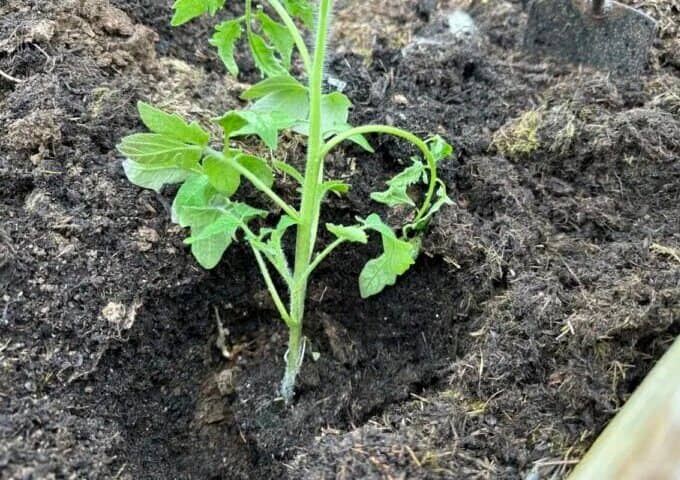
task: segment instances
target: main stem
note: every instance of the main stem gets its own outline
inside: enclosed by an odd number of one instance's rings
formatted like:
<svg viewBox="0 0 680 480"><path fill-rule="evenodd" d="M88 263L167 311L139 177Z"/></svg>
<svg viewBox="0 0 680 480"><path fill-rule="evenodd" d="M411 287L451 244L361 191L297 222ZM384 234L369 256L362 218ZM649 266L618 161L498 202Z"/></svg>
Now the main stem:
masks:
<svg viewBox="0 0 680 480"><path fill-rule="evenodd" d="M302 336L302 330L308 281L308 269L316 240L320 211L320 201L319 188L323 179L323 158L321 154L323 143L321 119L322 84L330 15L332 7L332 0L320 0L319 5L317 32L313 66L309 79L310 105L310 124L307 153L307 159L299 220L297 227L297 234L293 280L290 291L290 306L289 343L286 358L286 368L281 387L281 394L288 404L293 399L295 382L303 359L304 343Z"/></svg>

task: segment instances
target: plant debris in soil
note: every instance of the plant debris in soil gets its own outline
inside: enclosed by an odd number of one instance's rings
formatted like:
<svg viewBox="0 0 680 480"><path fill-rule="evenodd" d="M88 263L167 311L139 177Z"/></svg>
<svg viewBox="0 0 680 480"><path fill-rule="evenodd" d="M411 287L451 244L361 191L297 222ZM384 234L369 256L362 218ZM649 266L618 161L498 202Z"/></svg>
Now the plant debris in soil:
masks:
<svg viewBox="0 0 680 480"><path fill-rule="evenodd" d="M170 2L98 0L7 0L0 9L0 169L0 478L376 478L563 478L680 332L680 109L679 8L670 0L630 2L660 21L660 32L647 73L639 79L617 79L604 73L527 56L521 49L525 17L520 3L473 1L338 1L334 57L329 60L328 75L355 101L354 120L395 124L424 135L438 133L453 141L457 155L443 166L442 176L456 201L434 220L416 267L378 299L360 300L356 278L373 247L341 251L317 273L310 296L306 335L317 360L306 359L295 405L285 409L274 394L283 366L285 335L245 248L235 245L215 271L200 271L182 245L183 232L168 221L172 189L158 196L127 183L113 146L123 136L140 128L134 106L140 98L202 122L239 104L238 95L258 78L250 65L237 80L228 78L205 40L215 19L200 19L180 29L169 29ZM349 195L328 205L325 221L340 223L368 212L366 197L403 166L413 152L397 141L376 137L377 155L368 156L352 146L328 159L329 174L353 184ZM464 34L450 32L450 12L467 10L476 27ZM287 139L285 153L296 164L298 145ZM294 185L283 182L282 195L295 196ZM392 13L367 22L375 11Z"/></svg>

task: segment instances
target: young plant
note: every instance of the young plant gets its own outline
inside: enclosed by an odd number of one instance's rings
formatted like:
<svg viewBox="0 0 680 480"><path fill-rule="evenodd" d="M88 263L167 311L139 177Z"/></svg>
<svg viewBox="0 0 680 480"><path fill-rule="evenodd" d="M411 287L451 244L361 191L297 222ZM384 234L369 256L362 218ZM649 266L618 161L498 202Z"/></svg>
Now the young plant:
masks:
<svg viewBox="0 0 680 480"><path fill-rule="evenodd" d="M320 0L315 8L308 0L263 0L261 6L254 9L251 0L245 0L245 15L220 23L210 43L215 46L228 71L233 75L240 73L234 55L237 43L244 37L263 80L244 92L241 98L251 102L247 109L228 112L214 120L224 131L224 146L218 150L210 146L210 133L201 127L145 103L138 104L141 119L151 133L134 134L123 139L117 149L127 158L123 164L128 179L136 185L158 191L166 184L181 184L172 207L172 220L192 232L186 241L199 264L207 270L215 267L231 243L239 237L248 242L278 312L290 330L285 372L280 391L286 402L290 402L304 353L303 321L309 280L318 265L337 248L346 243L368 243L368 232L376 232L382 239L383 253L366 264L359 277L360 294L364 298L380 293L413 265L418 254L421 236L431 217L449 200L443 183L437 177L437 163L452 154L452 149L439 135L424 141L409 132L387 125L349 126L348 117L351 101L340 92L323 93L323 76L333 0ZM391 228L376 213L360 219L353 225L324 225L336 239L317 252L317 239L322 204L329 193L341 195L351 187L341 181L325 179L324 158L336 147L346 141L354 142L369 152L373 151L365 134L388 134L410 141L420 152L423 158L413 157L409 167L387 182L387 190L370 195L373 200L391 207L405 206L414 210L408 223L398 230ZM258 137L274 156L282 130L308 138L305 174L278 159L270 162L249 152L244 144L234 141L246 137ZM227 0L176 0L172 25L181 25L204 13L215 14ZM271 201L271 212L255 208L233 198L244 179ZM291 205L274 191L276 173L288 175L300 184L301 199L298 207ZM283 246L284 235L295 229L294 261L290 266ZM314 29L315 45L310 53L298 25ZM417 184L424 184L423 204L417 208L409 190ZM281 214L275 228L256 228L269 214ZM295 49L299 55L302 83L291 74ZM287 289L288 302L284 302L271 273L276 272Z"/></svg>

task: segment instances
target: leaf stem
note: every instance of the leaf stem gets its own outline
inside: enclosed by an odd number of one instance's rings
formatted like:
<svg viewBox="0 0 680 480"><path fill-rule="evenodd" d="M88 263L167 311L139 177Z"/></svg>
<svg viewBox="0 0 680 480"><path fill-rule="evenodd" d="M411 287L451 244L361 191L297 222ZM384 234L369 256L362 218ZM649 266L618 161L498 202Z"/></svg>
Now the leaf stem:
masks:
<svg viewBox="0 0 680 480"><path fill-rule="evenodd" d="M283 320L290 328L292 325L292 320L274 284L265 261L260 252L251 244L252 249L268 290L270 293L277 309Z"/></svg>
<svg viewBox="0 0 680 480"><path fill-rule="evenodd" d="M295 23L285 8L280 2L279 0L267 0L271 7L272 7L288 29L295 43L303 63L306 72L309 76L312 68L312 61L306 44L300 32Z"/></svg>
<svg viewBox="0 0 680 480"><path fill-rule="evenodd" d="M308 268L306 274L308 278L313 272L325 258L329 256L334 250L348 241L344 238L338 238L331 243L322 251L318 253ZM356 226L362 230L366 230L366 226Z"/></svg>
<svg viewBox="0 0 680 480"><path fill-rule="evenodd" d="M259 190L265 194L287 214L298 223L300 217L299 213L266 185L255 175L246 168L232 158L229 157L223 153L213 149L209 148L206 151L208 155L215 156L226 162L248 180Z"/></svg>
<svg viewBox="0 0 680 480"><path fill-rule="evenodd" d="M422 152L430 170L429 181L429 186L423 204L412 223L416 223L426 215L431 205L438 178L436 161L427 145L423 140L411 133L396 127L385 125L364 125L366 126L356 127L346 131L334 137L327 142L321 150L320 155L323 158L334 148L344 141L356 135L362 134L381 133L390 135L402 138L408 141L418 148Z"/></svg>
<svg viewBox="0 0 680 480"><path fill-rule="evenodd" d="M322 261L335 250L339 246L346 242L346 239L342 239L338 238L326 247L324 250L317 254L313 261L309 265L305 273L305 277L309 277Z"/></svg>
<svg viewBox="0 0 680 480"><path fill-rule="evenodd" d="M252 27L251 23L252 19L252 0L246 0L245 5L245 12L244 14L246 25L247 36L250 44L250 40L252 32Z"/></svg>

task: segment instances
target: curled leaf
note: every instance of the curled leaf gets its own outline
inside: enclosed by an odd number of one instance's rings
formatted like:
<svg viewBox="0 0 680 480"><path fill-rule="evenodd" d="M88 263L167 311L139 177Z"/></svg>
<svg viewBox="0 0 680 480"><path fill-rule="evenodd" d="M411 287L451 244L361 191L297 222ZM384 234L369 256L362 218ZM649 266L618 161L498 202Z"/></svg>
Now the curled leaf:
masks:
<svg viewBox="0 0 680 480"><path fill-rule="evenodd" d="M242 34L241 20L231 20L223 22L216 27L216 30L209 42L212 46L216 47L220 58L231 75L238 76L239 69L234 56L235 44L241 38Z"/></svg>

